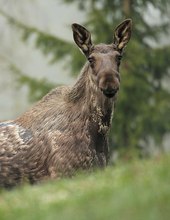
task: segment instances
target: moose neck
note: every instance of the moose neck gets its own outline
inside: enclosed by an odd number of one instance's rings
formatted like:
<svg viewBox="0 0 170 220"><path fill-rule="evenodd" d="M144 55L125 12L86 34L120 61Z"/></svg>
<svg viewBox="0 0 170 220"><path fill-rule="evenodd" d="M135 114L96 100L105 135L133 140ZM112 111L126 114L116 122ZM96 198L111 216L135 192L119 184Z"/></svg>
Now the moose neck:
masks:
<svg viewBox="0 0 170 220"><path fill-rule="evenodd" d="M97 87L92 80L90 76L91 72L89 66L86 64L83 69L79 79L71 89L67 88L63 94L62 94L56 90L53 91L45 97L36 105L32 109L15 121L25 127L37 132L47 131L52 130L63 130L68 129L69 126L77 120L82 122L82 127L89 130L91 127L96 134L98 130L102 132L108 131L110 126L112 113L113 99L106 98L103 94ZM55 99L58 94L63 98L56 102ZM78 122L73 130L77 128L75 127L80 125ZM87 124L88 128L85 126Z"/></svg>
<svg viewBox="0 0 170 220"><path fill-rule="evenodd" d="M110 126L112 117L114 98L109 98L105 97L101 91L96 85L93 81L91 75L92 77L92 71L89 65L85 63L85 65L80 76L80 77L74 86L69 94L69 100L74 103L79 105L81 106L80 108L83 115L84 113L84 117L89 117L93 125L97 124L97 126L100 126L99 130L101 129L105 130L104 129L108 130Z"/></svg>

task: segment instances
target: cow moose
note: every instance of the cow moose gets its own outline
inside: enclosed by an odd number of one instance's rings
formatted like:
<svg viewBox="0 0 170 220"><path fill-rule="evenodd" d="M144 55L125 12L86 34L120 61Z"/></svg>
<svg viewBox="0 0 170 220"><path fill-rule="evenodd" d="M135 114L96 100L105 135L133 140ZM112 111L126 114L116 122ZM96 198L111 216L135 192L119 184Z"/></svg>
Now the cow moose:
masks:
<svg viewBox="0 0 170 220"><path fill-rule="evenodd" d="M65 176L70 177L80 170L92 170L99 167L106 167L109 158L108 135L111 124L115 101L120 87L120 76L119 69L120 63L124 49L130 39L131 35L132 23L131 19L126 19L116 27L113 36L113 42L110 44L102 44L93 45L90 32L82 26L76 23L72 24L73 36L75 42L87 59L85 64L78 79L73 86L61 86L51 91L29 110L16 119L8 121L0 122L0 187L11 188L24 182L28 182L32 184L43 181L47 179L58 179Z"/></svg>

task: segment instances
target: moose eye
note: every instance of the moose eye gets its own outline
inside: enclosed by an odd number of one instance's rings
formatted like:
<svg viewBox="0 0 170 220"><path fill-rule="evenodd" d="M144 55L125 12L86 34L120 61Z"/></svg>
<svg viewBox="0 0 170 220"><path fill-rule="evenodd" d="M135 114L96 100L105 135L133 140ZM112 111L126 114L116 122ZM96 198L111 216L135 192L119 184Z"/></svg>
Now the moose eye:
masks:
<svg viewBox="0 0 170 220"><path fill-rule="evenodd" d="M91 65L94 64L95 60L94 61L94 57L88 57L88 60Z"/></svg>
<svg viewBox="0 0 170 220"><path fill-rule="evenodd" d="M117 55L116 58L116 60L118 64L119 65L122 58L122 55Z"/></svg>
<svg viewBox="0 0 170 220"><path fill-rule="evenodd" d="M122 55L117 55L117 60L121 61L120 60L122 59Z"/></svg>
<svg viewBox="0 0 170 220"><path fill-rule="evenodd" d="M122 55L118 55L118 59L121 60L122 59Z"/></svg>

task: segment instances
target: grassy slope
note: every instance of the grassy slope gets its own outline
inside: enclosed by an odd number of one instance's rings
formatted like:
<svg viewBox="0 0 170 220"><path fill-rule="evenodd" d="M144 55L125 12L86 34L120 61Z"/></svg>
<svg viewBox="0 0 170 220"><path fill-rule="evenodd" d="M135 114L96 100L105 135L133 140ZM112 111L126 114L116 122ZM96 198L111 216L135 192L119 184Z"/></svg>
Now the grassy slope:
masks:
<svg viewBox="0 0 170 220"><path fill-rule="evenodd" d="M84 175L71 179L66 179L61 181L48 183L37 186L27 186L10 191L9 192L5 191L0 193L0 220L22 220L41 220L45 219L52 220L56 219L60 220L102 220L170 220L170 156L163 156L163 157L146 161L141 161L115 167L108 168L104 171L102 171L88 175Z"/></svg>

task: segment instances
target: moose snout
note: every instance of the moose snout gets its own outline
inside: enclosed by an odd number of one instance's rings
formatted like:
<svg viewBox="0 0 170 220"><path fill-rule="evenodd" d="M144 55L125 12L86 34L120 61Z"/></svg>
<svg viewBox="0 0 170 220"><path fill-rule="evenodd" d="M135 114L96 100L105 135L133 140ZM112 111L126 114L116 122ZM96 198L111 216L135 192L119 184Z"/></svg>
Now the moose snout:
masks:
<svg viewBox="0 0 170 220"><path fill-rule="evenodd" d="M99 79L99 87L100 89L106 97L111 98L115 96L119 89L120 83L118 79L112 74L107 74L109 75L104 75L100 78Z"/></svg>

